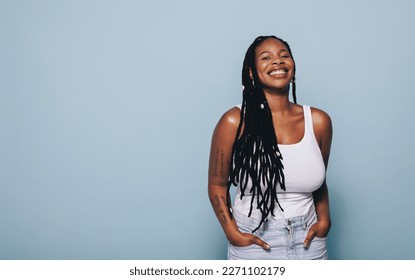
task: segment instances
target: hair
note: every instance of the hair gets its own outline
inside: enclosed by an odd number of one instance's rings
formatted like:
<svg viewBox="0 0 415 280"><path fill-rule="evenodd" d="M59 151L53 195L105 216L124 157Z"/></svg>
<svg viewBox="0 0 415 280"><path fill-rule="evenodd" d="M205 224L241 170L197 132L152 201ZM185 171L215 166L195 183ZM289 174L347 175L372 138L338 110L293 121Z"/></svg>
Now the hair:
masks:
<svg viewBox="0 0 415 280"><path fill-rule="evenodd" d="M229 192L231 185L240 185L240 200L248 190L252 195L250 209L248 216L251 216L254 205L261 213L261 220L258 226L251 232L255 232L260 227L270 214L274 216L274 211L276 204L283 212L283 209L277 199L277 186L279 185L281 189L285 191L285 179L283 170L282 157L277 144L277 138L273 124L272 115L264 94L263 88L258 76L255 64L255 50L261 43L268 39L276 39L283 43L286 47L292 59L293 57L288 43L278 37L272 36L258 36L247 50L243 64L242 72L243 98L241 109L240 121L233 146L228 185L228 206L232 218L231 207L231 202ZM295 78L292 79L292 91L294 103L297 103L295 89ZM249 180L252 185L251 189L247 190ZM294 78L295 76L295 62L294 64ZM260 187L264 185L265 189Z"/></svg>

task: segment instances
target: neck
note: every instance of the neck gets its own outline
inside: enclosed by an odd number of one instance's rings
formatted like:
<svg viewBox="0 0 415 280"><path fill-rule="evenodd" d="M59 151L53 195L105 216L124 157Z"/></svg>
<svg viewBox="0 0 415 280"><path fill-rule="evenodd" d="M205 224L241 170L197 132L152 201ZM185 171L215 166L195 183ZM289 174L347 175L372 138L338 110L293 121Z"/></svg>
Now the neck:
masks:
<svg viewBox="0 0 415 280"><path fill-rule="evenodd" d="M288 93L282 94L275 94L264 92L268 104L272 113L275 114L283 114L288 111L290 110L292 104L289 100L289 97Z"/></svg>

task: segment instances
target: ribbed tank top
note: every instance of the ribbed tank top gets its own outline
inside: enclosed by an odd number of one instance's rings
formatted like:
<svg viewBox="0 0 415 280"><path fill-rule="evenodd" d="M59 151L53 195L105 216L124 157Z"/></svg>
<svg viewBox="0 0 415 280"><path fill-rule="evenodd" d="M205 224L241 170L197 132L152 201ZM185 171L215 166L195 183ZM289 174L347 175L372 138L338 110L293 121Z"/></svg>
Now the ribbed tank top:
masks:
<svg viewBox="0 0 415 280"><path fill-rule="evenodd" d="M284 219L303 215L314 208L314 202L312 192L316 190L323 184L325 177L325 166L321 152L315 136L312 121L311 109L308 105L303 105L303 109L305 125L304 135L301 141L297 143L288 145L278 144L283 160L286 191L283 191L278 185L277 192L277 198L284 211L283 213L276 205L274 212L276 219ZM238 187L236 193L233 209L243 214L248 215L251 203L251 193L246 191L244 196L240 200L240 188ZM254 203L251 217L261 219L261 214ZM251 188L249 181L247 190ZM267 218L273 218L271 215Z"/></svg>

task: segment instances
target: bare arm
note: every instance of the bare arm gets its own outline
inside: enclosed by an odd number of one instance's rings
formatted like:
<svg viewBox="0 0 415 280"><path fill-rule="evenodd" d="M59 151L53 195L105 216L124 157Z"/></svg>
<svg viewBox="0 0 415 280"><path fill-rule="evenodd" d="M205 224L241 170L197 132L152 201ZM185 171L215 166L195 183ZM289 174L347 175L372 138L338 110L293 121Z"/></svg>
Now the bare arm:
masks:
<svg viewBox="0 0 415 280"><path fill-rule="evenodd" d="M256 244L268 250L269 246L259 238L249 233L244 233L240 232L234 219L230 216L227 205L227 184L232 153L232 147L235 139L240 118L240 109L234 108L224 114L218 123L214 131L212 138L209 162L208 181L208 192L210 201L217 218L221 225L226 236L231 243L236 246L247 246L252 244Z"/></svg>
<svg viewBox="0 0 415 280"><path fill-rule="evenodd" d="M329 198L326 180L324 180L323 184L318 190L313 193L314 200L318 222L312 226L304 242L304 246L308 247L311 241L315 236L322 237L327 236L331 226L330 212L329 207ZM322 154L326 169L327 169L331 146L332 136L332 126L330 117L322 111L317 109L312 109L313 122L313 126L318 143Z"/></svg>

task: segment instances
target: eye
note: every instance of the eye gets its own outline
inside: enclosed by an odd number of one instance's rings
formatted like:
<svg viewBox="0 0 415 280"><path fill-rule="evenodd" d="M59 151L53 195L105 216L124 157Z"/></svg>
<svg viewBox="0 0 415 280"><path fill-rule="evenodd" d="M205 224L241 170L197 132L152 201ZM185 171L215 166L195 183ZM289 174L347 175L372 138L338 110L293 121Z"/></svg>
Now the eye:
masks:
<svg viewBox="0 0 415 280"><path fill-rule="evenodd" d="M270 56L264 56L260 59L263 60L269 60L270 58Z"/></svg>
<svg viewBox="0 0 415 280"><path fill-rule="evenodd" d="M291 56L288 54L281 54L281 57L284 58L288 58Z"/></svg>

